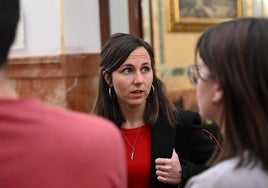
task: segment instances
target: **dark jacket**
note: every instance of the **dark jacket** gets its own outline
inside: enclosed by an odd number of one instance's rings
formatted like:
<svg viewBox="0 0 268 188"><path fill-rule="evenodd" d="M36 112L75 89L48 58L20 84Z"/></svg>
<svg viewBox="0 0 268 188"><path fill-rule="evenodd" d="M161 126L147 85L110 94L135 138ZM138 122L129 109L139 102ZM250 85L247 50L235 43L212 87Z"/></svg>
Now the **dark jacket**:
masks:
<svg viewBox="0 0 268 188"><path fill-rule="evenodd" d="M176 117L178 117L178 122L174 128L170 126L165 122L164 118L160 116L157 124L152 128L151 137L151 157L150 184L150 188L164 188L178 187L178 185L165 184L157 180L156 172L155 167L155 158L171 158L172 154L173 148L175 148L180 160L182 167L182 175L183 181L181 185L182 187L190 177L201 172L206 169L204 164L210 157L214 150L215 145L213 141L207 136L203 132L203 128L201 124L201 118L197 113L185 110L179 109L176 113Z"/></svg>

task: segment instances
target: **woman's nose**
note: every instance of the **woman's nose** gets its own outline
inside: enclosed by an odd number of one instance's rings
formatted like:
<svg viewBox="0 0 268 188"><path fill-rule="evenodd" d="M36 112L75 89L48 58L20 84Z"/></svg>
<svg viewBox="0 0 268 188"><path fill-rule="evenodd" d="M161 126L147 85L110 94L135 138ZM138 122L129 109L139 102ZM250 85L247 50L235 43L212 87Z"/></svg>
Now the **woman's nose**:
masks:
<svg viewBox="0 0 268 188"><path fill-rule="evenodd" d="M137 72L134 76L134 83L137 84L144 82L143 81L143 74L142 76L141 72Z"/></svg>

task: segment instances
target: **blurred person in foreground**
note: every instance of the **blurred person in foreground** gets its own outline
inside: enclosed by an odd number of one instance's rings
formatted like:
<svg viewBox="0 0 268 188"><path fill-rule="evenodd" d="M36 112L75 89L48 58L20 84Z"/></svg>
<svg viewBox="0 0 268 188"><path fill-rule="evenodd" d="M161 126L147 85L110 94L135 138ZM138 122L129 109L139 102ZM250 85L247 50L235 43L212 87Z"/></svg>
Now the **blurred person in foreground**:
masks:
<svg viewBox="0 0 268 188"><path fill-rule="evenodd" d="M209 162L213 167L199 175L192 178L187 184L186 188L227 188L231 187L256 188L264 188L268 186L268 102L267 98L268 94L268 55L267 51L268 43L268 19L264 18L242 18L226 22L208 29L202 34L197 43L196 50L196 64L188 68L189 78L196 87L198 105L201 115L215 121L219 127L223 139L222 143L223 151L216 153Z"/></svg>
<svg viewBox="0 0 268 188"><path fill-rule="evenodd" d="M13 88L10 84L7 74L7 59L10 47L14 39L19 18L19 0L1 0L0 3L0 149L0 188L94 188L98 187L103 188L127 188L127 179L125 165L125 156L124 147L121 135L115 125L102 118L81 113L68 111L63 109L47 106L35 99L25 98L20 98Z"/></svg>
<svg viewBox="0 0 268 188"><path fill-rule="evenodd" d="M203 133L200 116L194 112L181 109L176 109L168 99L165 90L164 85L156 75L154 55L152 48L148 43L137 37L130 34L116 33L110 37L103 47L101 52L100 65L101 69L99 85L99 92L97 102L95 108L95 113L107 118L115 123L121 130L125 143L128 174L128 188L149 188L172 187L183 186L189 177L201 172L206 168L205 163L210 157L214 149L214 142Z"/></svg>

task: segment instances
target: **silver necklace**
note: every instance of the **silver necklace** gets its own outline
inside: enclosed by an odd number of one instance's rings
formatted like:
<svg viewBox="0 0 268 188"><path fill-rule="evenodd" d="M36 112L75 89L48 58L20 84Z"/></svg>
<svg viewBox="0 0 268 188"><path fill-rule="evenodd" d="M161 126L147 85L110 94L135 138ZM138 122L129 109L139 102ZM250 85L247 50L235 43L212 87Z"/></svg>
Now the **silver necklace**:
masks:
<svg viewBox="0 0 268 188"><path fill-rule="evenodd" d="M124 133L122 129L121 130L123 136L128 145L131 147L131 152L130 157L132 161L134 158L134 156L135 152L134 154L135 148L135 147L137 140L138 137L141 129L141 126L138 131L135 139L133 144L131 144Z"/></svg>

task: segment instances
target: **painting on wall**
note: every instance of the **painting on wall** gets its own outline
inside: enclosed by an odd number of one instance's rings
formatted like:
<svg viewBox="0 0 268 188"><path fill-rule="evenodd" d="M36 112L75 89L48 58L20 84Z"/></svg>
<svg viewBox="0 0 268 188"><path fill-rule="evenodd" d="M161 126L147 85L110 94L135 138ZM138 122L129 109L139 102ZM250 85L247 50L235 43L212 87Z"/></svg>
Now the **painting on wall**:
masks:
<svg viewBox="0 0 268 188"><path fill-rule="evenodd" d="M201 32L206 28L215 24L242 16L242 0L169 0L169 31L174 32Z"/></svg>

